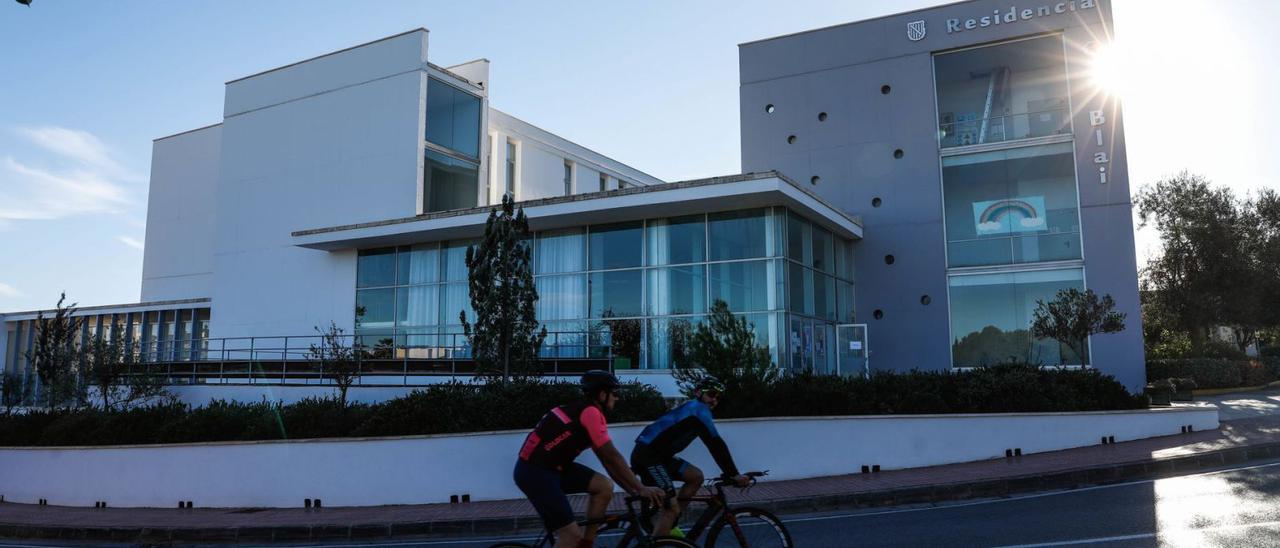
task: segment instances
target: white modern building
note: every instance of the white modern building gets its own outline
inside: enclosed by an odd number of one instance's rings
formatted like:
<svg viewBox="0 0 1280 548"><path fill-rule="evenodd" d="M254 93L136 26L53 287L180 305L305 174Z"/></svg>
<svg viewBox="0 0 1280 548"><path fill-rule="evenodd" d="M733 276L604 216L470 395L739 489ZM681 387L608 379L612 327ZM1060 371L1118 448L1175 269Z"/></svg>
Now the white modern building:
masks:
<svg viewBox="0 0 1280 548"><path fill-rule="evenodd" d="M701 320L717 298L748 319L780 368L852 375L875 369L951 369L1014 359L1095 366L1135 389L1144 383L1132 227L1119 104L1090 91L1083 72L1091 51L1110 37L1110 4L1085 0L1016 7L1004 1L976 0L744 44L740 48L743 175L667 183L491 107L487 59L444 68L428 62L428 30L419 29L227 82L221 123L155 140L140 303L87 309L83 338L120 331L138 355L183 383L257 399L269 386L318 385L324 381L303 359L317 327L334 322L372 349L364 385L411 386L472 371L458 315L469 308L463 255L504 193L514 196L531 220L539 318L551 333L543 350L548 372L610 367L669 386L665 371L685 360L680 335ZM1083 357L1027 333L1034 302L1069 286L1111 294L1130 319L1126 333L1098 338ZM4 313L0 352L7 371L31 374L23 354L31 345L35 312Z"/></svg>

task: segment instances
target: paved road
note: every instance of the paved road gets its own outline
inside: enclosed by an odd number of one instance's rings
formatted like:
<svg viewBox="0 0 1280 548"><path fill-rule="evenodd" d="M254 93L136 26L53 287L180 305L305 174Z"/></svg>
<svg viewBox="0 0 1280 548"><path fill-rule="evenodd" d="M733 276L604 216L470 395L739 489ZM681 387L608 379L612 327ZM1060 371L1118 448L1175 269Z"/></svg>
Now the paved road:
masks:
<svg viewBox="0 0 1280 548"><path fill-rule="evenodd" d="M900 508L848 513L784 516L798 547L868 546L911 546L984 547L1095 546L1118 547L1191 546L1280 547L1280 459L1166 479L932 507ZM290 546L344 547L411 546L444 548L483 547L500 539L488 538L414 542L295 544Z"/></svg>

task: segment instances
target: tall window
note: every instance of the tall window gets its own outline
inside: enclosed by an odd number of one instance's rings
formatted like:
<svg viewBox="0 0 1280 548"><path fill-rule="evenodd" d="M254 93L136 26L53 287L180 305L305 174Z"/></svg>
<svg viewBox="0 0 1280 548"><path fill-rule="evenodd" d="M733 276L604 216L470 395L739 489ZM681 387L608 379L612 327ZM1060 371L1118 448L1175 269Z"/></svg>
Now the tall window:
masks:
<svg viewBox="0 0 1280 548"><path fill-rule="evenodd" d="M964 146L1069 133L1068 90L1062 36L1054 35L937 55L934 60L941 147Z"/></svg>
<svg viewBox="0 0 1280 548"><path fill-rule="evenodd" d="M480 98L431 77L428 82L425 138L428 144L424 165L424 198L423 211L428 212L475 207L479 203L480 193L479 170L481 103Z"/></svg>
<svg viewBox="0 0 1280 548"><path fill-rule="evenodd" d="M607 190L607 184L608 176L602 172L599 177L599 191L603 192Z"/></svg>
<svg viewBox="0 0 1280 548"><path fill-rule="evenodd" d="M505 189L506 194L514 196L516 173L517 173L516 158L517 147L513 141L508 140L506 144L506 166Z"/></svg>
<svg viewBox="0 0 1280 548"><path fill-rule="evenodd" d="M1050 301L1059 290L1070 288L1083 289L1083 272L1079 269L1067 269L951 276L949 280L953 366L970 367L996 364L1013 360L1050 365L1067 364L1079 365L1088 358L1076 355L1066 346L1052 340L1031 337L1029 328L1037 300Z"/></svg>
<svg viewBox="0 0 1280 548"><path fill-rule="evenodd" d="M564 186L564 194L568 196L572 194L573 164L571 161L566 160L564 163L564 176L563 180Z"/></svg>
<svg viewBox="0 0 1280 548"><path fill-rule="evenodd" d="M1072 147L1069 142L1049 145L1016 148L942 158L948 261L950 268L1081 259L1079 219Z"/></svg>

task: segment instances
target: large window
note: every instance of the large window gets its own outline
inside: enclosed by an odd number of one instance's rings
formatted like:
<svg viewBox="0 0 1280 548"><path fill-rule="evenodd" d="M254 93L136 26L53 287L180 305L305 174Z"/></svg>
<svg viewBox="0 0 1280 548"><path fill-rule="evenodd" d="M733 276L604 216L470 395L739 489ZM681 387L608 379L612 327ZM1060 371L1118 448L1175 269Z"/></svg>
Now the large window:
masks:
<svg viewBox="0 0 1280 548"><path fill-rule="evenodd" d="M950 277L951 327L953 365L957 367L974 367L1012 361L1020 361L1050 365L1069 364L1079 365L1084 360L1056 341L1032 338L1029 329L1037 300L1050 301L1059 290L1070 288L1083 289L1083 275L1081 269L1066 269L993 274L955 275Z"/></svg>
<svg viewBox="0 0 1280 548"><path fill-rule="evenodd" d="M948 262L950 267L994 265L1077 259L1081 258L1079 214L1072 148L1070 142L948 157L943 157L943 172Z"/></svg>
<svg viewBox="0 0 1280 548"><path fill-rule="evenodd" d="M532 244L538 320L550 333L541 353L544 358L614 357L614 367L665 369L686 361L685 336L704 319L712 301L726 300L731 311L753 323L760 344L769 347L776 361L785 364L783 332L787 324L785 271L789 265L801 272L805 322L827 330L839 310L852 315L852 243L800 217L794 217L806 236L802 247L809 250L803 263L783 258L787 213L782 207L657 219L544 231L535 234ZM470 313L464 260L467 243L432 243L359 252L357 301L361 309L357 334L375 336L376 341L392 335L399 344L419 345L409 349L408 356L467 356L457 319L459 311Z"/></svg>
<svg viewBox="0 0 1280 548"><path fill-rule="evenodd" d="M432 212L477 207L480 198L479 157L481 99L434 78L429 78L428 87L425 139L436 148L428 147L424 165L423 212Z"/></svg>
<svg viewBox="0 0 1280 548"><path fill-rule="evenodd" d="M1053 35L937 55L934 60L941 145L945 147L972 145L1066 133L1070 132L1070 114L1068 106L1068 91L1062 36Z"/></svg>
<svg viewBox="0 0 1280 548"><path fill-rule="evenodd" d="M424 170L425 203L424 210L428 212L477 207L479 197L479 188L478 165L442 154L429 149L426 153L426 163Z"/></svg>
<svg viewBox="0 0 1280 548"><path fill-rule="evenodd" d="M429 142L473 158L479 158L479 131L481 116L481 99L434 78L429 78L427 94L426 138Z"/></svg>

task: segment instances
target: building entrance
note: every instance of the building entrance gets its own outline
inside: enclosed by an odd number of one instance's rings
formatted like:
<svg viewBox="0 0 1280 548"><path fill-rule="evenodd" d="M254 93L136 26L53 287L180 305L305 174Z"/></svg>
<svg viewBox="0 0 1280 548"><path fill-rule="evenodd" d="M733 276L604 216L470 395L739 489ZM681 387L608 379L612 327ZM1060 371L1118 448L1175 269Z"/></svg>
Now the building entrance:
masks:
<svg viewBox="0 0 1280 548"><path fill-rule="evenodd" d="M852 375L869 376L869 355L867 343L867 324L842 324L836 326L837 350L837 364L839 375Z"/></svg>

